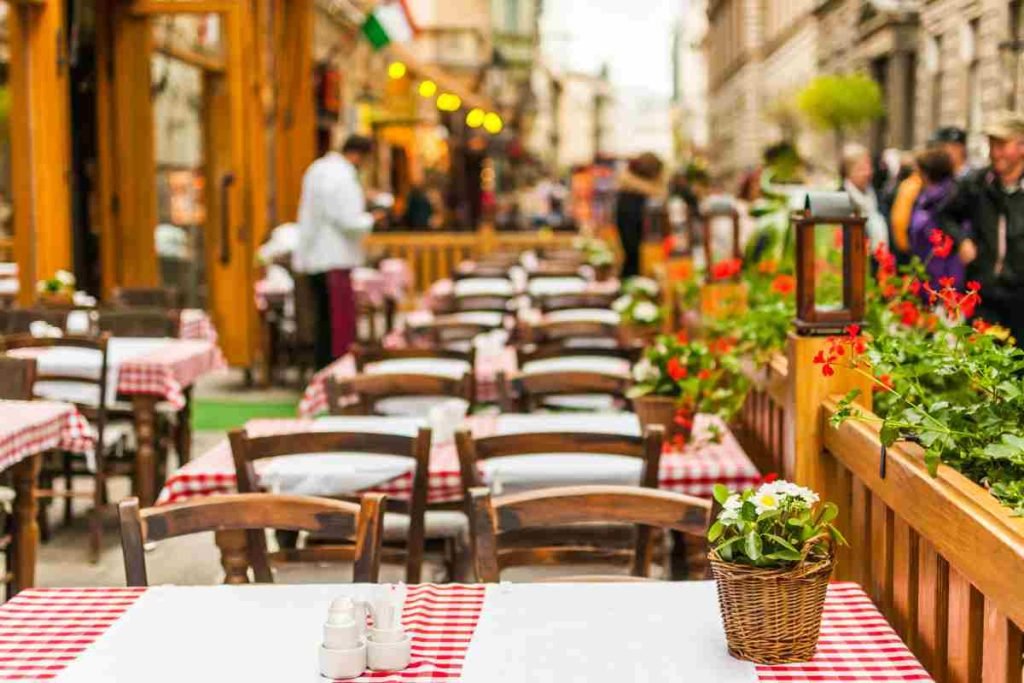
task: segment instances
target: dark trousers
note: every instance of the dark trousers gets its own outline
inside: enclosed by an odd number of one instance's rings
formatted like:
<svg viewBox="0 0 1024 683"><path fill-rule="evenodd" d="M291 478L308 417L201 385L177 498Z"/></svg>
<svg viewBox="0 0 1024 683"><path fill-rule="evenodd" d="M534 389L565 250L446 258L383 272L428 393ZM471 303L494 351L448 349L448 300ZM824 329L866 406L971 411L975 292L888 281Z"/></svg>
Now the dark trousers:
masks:
<svg viewBox="0 0 1024 683"><path fill-rule="evenodd" d="M638 224L631 224L627 223L618 225L619 234L623 252L623 260L621 276L624 279L639 275L640 269L640 253L642 226Z"/></svg>
<svg viewBox="0 0 1024 683"><path fill-rule="evenodd" d="M314 358L317 369L322 369L338 358L347 354L355 340L357 319L355 296L351 280L351 271L339 269L310 275L310 282L313 294L315 328L314 345Z"/></svg>
<svg viewBox="0 0 1024 683"><path fill-rule="evenodd" d="M1024 288L1011 290L1006 288L999 287L994 289L982 290L981 304L975 314L991 324L997 324L1009 329L1012 335L1016 338L1018 346L1024 348Z"/></svg>

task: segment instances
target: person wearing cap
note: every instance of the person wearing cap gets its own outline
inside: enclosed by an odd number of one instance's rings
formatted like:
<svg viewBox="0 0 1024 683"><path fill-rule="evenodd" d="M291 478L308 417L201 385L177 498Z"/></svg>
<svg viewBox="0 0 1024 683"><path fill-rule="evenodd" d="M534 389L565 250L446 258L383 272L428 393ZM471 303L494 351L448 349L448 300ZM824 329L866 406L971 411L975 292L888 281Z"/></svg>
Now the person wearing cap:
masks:
<svg viewBox="0 0 1024 683"><path fill-rule="evenodd" d="M899 253L907 254L912 248L909 233L914 208L924 184L924 180L919 169L915 168L914 172L899 185L890 214L890 221L895 249ZM968 164L967 143L967 134L964 129L954 126L947 126L937 129L928 142L928 148L941 148L952 160L953 174L958 180L964 177L972 170Z"/></svg>
<svg viewBox="0 0 1024 683"><path fill-rule="evenodd" d="M997 114L984 131L989 140L990 166L967 175L960 182L955 195L940 214L940 228L954 239L958 256L966 266L966 278L981 283L981 304L977 310L978 316L1008 328L1018 340L1024 340L1024 116L1010 111Z"/></svg>

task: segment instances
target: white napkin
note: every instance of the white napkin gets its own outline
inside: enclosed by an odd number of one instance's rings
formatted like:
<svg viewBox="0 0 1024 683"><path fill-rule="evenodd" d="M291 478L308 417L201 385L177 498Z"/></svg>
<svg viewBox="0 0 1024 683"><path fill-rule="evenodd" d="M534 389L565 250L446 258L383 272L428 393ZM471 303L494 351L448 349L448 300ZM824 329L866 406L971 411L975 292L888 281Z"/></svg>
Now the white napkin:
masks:
<svg viewBox="0 0 1024 683"><path fill-rule="evenodd" d="M30 323L29 327L29 331L32 336L38 338L59 338L63 337L63 331L58 327L52 325L45 321L38 320Z"/></svg>
<svg viewBox="0 0 1024 683"><path fill-rule="evenodd" d="M453 439L455 431L459 428L465 419L469 407L466 401L458 399L448 399L440 402L430 408L427 419L432 431L432 438L435 443L444 443L449 442Z"/></svg>

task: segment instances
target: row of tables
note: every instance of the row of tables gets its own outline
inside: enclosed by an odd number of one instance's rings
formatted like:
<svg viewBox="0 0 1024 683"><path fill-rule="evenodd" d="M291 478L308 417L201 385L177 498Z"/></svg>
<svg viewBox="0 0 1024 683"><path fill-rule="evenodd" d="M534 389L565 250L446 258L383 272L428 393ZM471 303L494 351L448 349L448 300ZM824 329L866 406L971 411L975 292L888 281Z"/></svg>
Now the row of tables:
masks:
<svg viewBox="0 0 1024 683"><path fill-rule="evenodd" d="M679 680L733 683L764 681L924 681L931 679L860 588L850 583L830 586L818 655L811 663L762 667L732 659L727 653L712 582L649 584L572 584L418 585L409 587L402 620L413 638L413 665L401 673L368 673L358 681L520 681ZM316 649L328 603L339 595L369 598L378 587L359 585L304 585L71 589L34 590L22 593L0 609L0 680L117 681L245 680L274 682L316 677ZM662 456L662 487L704 497L717 482L737 488L757 484L759 473L725 427L701 415L691 447ZM412 490L409 468L347 466L332 469L329 456L311 455L287 464L286 459L261 461L258 475L272 489L319 493L341 490L375 490L403 499ZM253 435L315 430L413 431L422 422L405 418L317 417L326 408L325 378L355 374L354 361L346 357L313 378L295 420L256 420L245 426ZM472 415L465 423L475 436L532 431L576 429L639 433L635 415ZM157 504L166 504L235 490L235 471L226 440L169 475ZM168 399L173 385L186 389L203 371L201 362L185 363L176 371L143 353L120 364L120 373L140 363L158 380L118 382L119 390L141 401ZM448 502L461 497L461 479L454 444L444 437L433 444L428 481L429 502ZM538 476L552 483L576 483L580 467L538 468L527 462L518 470L504 465L483 474L493 484L530 486ZM515 372L515 353L505 349L477 357L477 378L486 395L500 371ZM73 413L49 420L48 438L61 445L83 429ZM588 479L600 468L611 480L631 477L624 468L587 466ZM713 424L722 432L718 443L704 437ZM168 647L184 656L168 657ZM34 482L24 472L18 481ZM0 443L8 442L0 427Z"/></svg>

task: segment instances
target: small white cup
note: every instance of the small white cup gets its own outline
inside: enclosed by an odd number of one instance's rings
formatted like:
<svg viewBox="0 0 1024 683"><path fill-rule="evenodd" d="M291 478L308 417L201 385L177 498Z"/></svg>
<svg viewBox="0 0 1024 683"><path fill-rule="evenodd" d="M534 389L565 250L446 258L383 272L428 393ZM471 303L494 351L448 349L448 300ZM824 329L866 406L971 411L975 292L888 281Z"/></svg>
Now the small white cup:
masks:
<svg viewBox="0 0 1024 683"><path fill-rule="evenodd" d="M369 630L368 640L377 643L386 644L399 642L407 637L404 628L401 627L393 629L379 629L371 627Z"/></svg>
<svg viewBox="0 0 1024 683"><path fill-rule="evenodd" d="M358 647L351 649L330 649L321 644L319 651L319 666L321 675L326 678L333 679L348 679L357 677L363 674L367 667L367 644L360 640Z"/></svg>
<svg viewBox="0 0 1024 683"><path fill-rule="evenodd" d="M400 639L390 642L373 640L376 630L370 629L371 639L367 643L367 662L370 669L376 671L398 671L408 667L411 660L411 637L400 630L380 632L376 632L377 635L386 634L389 638L392 633L401 633Z"/></svg>
<svg viewBox="0 0 1024 683"><path fill-rule="evenodd" d="M350 622L342 624L335 624L325 623L323 629L323 643L324 647L332 650L346 650L358 647L361 634L356 623Z"/></svg>

